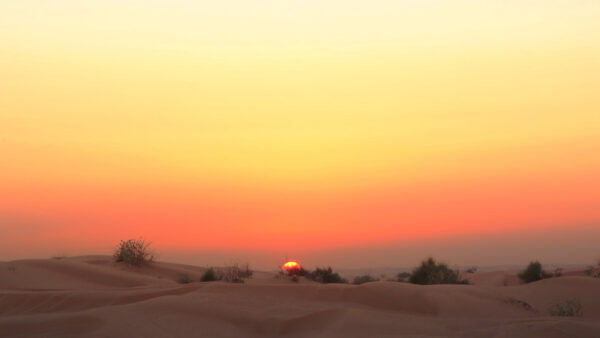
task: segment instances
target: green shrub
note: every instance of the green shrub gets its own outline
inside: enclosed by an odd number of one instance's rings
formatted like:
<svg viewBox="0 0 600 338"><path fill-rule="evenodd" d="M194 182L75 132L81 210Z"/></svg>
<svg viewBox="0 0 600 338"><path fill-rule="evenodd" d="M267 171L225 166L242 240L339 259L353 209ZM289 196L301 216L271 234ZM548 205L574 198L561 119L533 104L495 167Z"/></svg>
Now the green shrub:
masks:
<svg viewBox="0 0 600 338"><path fill-rule="evenodd" d="M123 262L131 266L139 266L145 263L151 262L153 259L153 255L151 254L149 249L150 243L142 239L130 239L125 241L121 241L114 254L114 257L117 262Z"/></svg>
<svg viewBox="0 0 600 338"><path fill-rule="evenodd" d="M367 274L366 275L356 276L353 281L352 284L358 285L371 282L375 282L379 280L379 279L373 277Z"/></svg>
<svg viewBox="0 0 600 338"><path fill-rule="evenodd" d="M427 260L423 261L420 266L414 269L410 277L409 282L416 284L428 285L435 284L468 284L468 282L460 279L458 271L450 269L446 264L440 263L436 263L433 258L428 258Z"/></svg>
<svg viewBox="0 0 600 338"><path fill-rule="evenodd" d="M306 272L305 277L314 281L321 283L347 283L347 280L343 279L338 273L334 273L331 267L326 268L318 268L311 272Z"/></svg>
<svg viewBox="0 0 600 338"><path fill-rule="evenodd" d="M207 282L216 281L220 279L218 275L216 273L213 267L207 269L201 279L202 282Z"/></svg>
<svg viewBox="0 0 600 338"><path fill-rule="evenodd" d="M562 303L556 304L551 307L549 311L551 316L579 317L582 316L582 306L578 299L570 299Z"/></svg>
<svg viewBox="0 0 600 338"><path fill-rule="evenodd" d="M551 275L544 271L540 262L538 261L532 261L526 268L525 270L521 272L518 276L523 282L528 283L551 277Z"/></svg>
<svg viewBox="0 0 600 338"><path fill-rule="evenodd" d="M193 282L193 281L189 275L186 273L184 273L180 275L178 279L178 283L183 284L187 284Z"/></svg>

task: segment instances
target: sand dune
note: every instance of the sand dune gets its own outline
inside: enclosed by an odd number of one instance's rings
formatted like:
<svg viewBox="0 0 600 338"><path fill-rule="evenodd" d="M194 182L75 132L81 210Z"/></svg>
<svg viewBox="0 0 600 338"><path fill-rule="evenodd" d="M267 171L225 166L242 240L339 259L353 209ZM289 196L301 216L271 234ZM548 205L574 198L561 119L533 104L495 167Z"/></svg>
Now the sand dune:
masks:
<svg viewBox="0 0 600 338"><path fill-rule="evenodd" d="M591 337L600 337L600 279L573 275L518 286L515 272L480 272L468 277L474 285L447 285L423 286L394 282L378 282L359 285L322 285L306 280L296 283L280 278L274 273L258 272L244 284L230 284L221 282L181 284L177 283L178 276L185 272L197 281L205 268L157 262L142 268L132 268L112 262L108 256L87 256L72 258L41 260L26 260L0 263L0 335L10 337L62 337L75 336L98 337L196 337L255 337L264 336L319 337ZM571 298L580 299L584 316L576 318L549 316L549 306Z"/></svg>

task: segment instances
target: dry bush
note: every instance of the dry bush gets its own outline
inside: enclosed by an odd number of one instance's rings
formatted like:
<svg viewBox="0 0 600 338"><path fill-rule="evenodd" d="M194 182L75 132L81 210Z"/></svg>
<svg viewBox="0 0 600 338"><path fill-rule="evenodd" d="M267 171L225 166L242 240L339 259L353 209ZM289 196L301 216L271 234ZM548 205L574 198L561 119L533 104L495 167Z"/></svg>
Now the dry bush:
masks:
<svg viewBox="0 0 600 338"><path fill-rule="evenodd" d="M421 265L413 270L409 280L411 283L424 285L439 284L468 284L468 281L460 279L458 270L451 270L446 264L438 263L432 258L428 258L427 260L422 261Z"/></svg>
<svg viewBox="0 0 600 338"><path fill-rule="evenodd" d="M208 268L200 280L203 282L211 282L221 280L225 282L232 283L243 283L245 278L249 278L252 277L252 272L249 265L241 266L234 264L235 265L228 266L221 268L214 268L212 267Z"/></svg>
<svg viewBox="0 0 600 338"><path fill-rule="evenodd" d="M125 241L121 241L114 253L114 257L117 262L123 262L131 266L139 266L145 263L151 262L153 260L153 256L149 249L151 243L147 242L143 239L130 239Z"/></svg>
<svg viewBox="0 0 600 338"><path fill-rule="evenodd" d="M215 273L215 269L211 267L206 270L202 278L201 279L202 282L207 282L216 281L220 279L216 272Z"/></svg>
<svg viewBox="0 0 600 338"><path fill-rule="evenodd" d="M193 281L189 275L190 274L184 273L180 275L178 279L178 283L183 284L187 284L193 282Z"/></svg>
<svg viewBox="0 0 600 338"><path fill-rule="evenodd" d="M293 269L285 271L281 271L279 272L283 275L292 276L304 276L307 274L307 270L301 267L300 269Z"/></svg>
<svg viewBox="0 0 600 338"><path fill-rule="evenodd" d="M332 267L326 268L318 268L315 270L310 272L306 271L305 277L311 280L322 283L346 283L348 282L337 273L333 272Z"/></svg>
<svg viewBox="0 0 600 338"><path fill-rule="evenodd" d="M249 267L248 263L247 265L241 267L235 263L234 265L225 267L219 269L219 279L226 282L237 283L243 283L245 278L249 278L252 276L253 272Z"/></svg>
<svg viewBox="0 0 600 338"><path fill-rule="evenodd" d="M354 279L352 283L352 284L357 285L358 285L366 283L379 281L379 279L373 277L367 274L359 276L356 276Z"/></svg>
<svg viewBox="0 0 600 338"><path fill-rule="evenodd" d="M477 272L477 268L478 269L476 266L472 266L474 267L469 268L464 272L468 273L472 273L470 274Z"/></svg>
<svg viewBox="0 0 600 338"><path fill-rule="evenodd" d="M552 277L552 275L543 270L540 261L532 261L526 268L525 270L521 272L518 276L523 282L528 283Z"/></svg>
<svg viewBox="0 0 600 338"><path fill-rule="evenodd" d="M401 282L405 282L406 281L410 278L411 274L412 273L406 272L401 272L396 275L397 279L397 281Z"/></svg>
<svg viewBox="0 0 600 338"><path fill-rule="evenodd" d="M600 278L600 262L595 266L588 266L588 269L584 270L585 274L591 277Z"/></svg>
<svg viewBox="0 0 600 338"><path fill-rule="evenodd" d="M549 310L550 315L554 316L577 317L582 316L582 306L578 299L569 299L564 302L553 305Z"/></svg>

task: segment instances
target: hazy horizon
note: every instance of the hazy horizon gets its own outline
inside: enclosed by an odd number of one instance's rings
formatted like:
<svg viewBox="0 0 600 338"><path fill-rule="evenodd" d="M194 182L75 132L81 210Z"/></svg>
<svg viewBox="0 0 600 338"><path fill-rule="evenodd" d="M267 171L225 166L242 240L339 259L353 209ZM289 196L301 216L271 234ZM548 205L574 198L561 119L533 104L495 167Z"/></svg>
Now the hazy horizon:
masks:
<svg viewBox="0 0 600 338"><path fill-rule="evenodd" d="M597 264L600 260L600 253L596 250L595 243L600 234L600 227L595 224L588 224L575 231L564 227L554 227L541 233L537 230L529 230L489 235L454 236L445 238L423 239L403 242L399 241L375 245L356 247L335 248L324 250L303 250L291 244L287 250L251 250L237 249L179 250L175 248L166 248L158 241L146 238L151 244L151 248L156 260L161 261L202 266L222 266L232 264L250 264L252 268L260 270L277 270L285 260L298 260L308 268L332 266L339 270L395 268L411 269L427 257L433 257L452 266L465 267L476 266L480 268L507 267L523 267L531 261L540 260L545 266L555 265L567 267L571 265L588 266ZM0 248L1 261L24 259L88 255L112 255L118 241L112 245L91 246L86 243L67 250L57 247L39 249L33 252L32 247L22 248L20 242Z"/></svg>

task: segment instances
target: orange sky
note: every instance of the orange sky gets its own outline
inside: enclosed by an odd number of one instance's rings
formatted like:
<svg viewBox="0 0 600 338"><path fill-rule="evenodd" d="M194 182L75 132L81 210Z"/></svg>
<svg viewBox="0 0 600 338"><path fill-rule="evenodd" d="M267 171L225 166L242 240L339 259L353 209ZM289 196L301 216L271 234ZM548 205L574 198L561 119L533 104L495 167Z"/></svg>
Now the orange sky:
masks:
<svg viewBox="0 0 600 338"><path fill-rule="evenodd" d="M302 255L327 249L351 249L477 236L491 238L537 229L543 235L566 229L584 238L600 220L600 26L600 5L595 1L508 1L500 3L473 1L202 1L154 1L143 4L129 0L96 2L56 1L7 2L0 5L0 238L0 260L44 255L107 252L122 238L144 236L166 257L177 252L223 251L276 252L270 259L277 264L284 254Z"/></svg>

